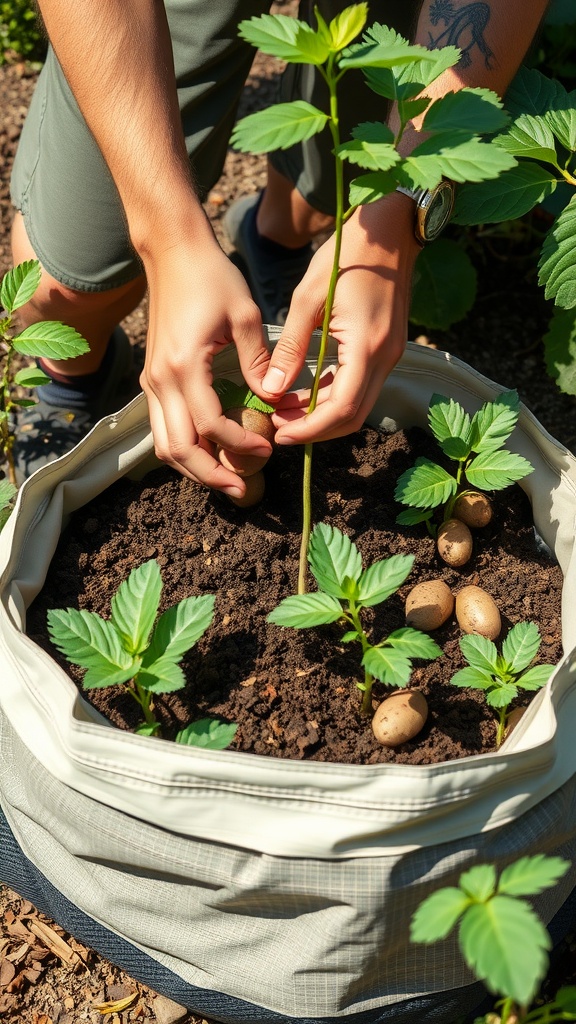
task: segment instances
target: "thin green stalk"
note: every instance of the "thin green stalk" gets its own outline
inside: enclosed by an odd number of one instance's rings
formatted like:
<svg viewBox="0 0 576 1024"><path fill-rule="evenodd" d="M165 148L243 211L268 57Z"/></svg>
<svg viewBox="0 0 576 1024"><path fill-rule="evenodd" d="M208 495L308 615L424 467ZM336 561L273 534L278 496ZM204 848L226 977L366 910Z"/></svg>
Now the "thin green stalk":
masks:
<svg viewBox="0 0 576 1024"><path fill-rule="evenodd" d="M345 613L345 617L351 624L357 633L362 647L362 653L365 654L370 645L367 637L365 633L357 610L354 604L351 602L347 613ZM361 708L361 714L369 716L372 712L372 706L371 702L374 677L366 668L364 671L364 681L363 696Z"/></svg>
<svg viewBox="0 0 576 1024"><path fill-rule="evenodd" d="M7 417L10 406L10 371L14 353L7 331L10 326L10 318L4 318L1 326L1 340L7 345L7 351L5 357L2 378L0 385L0 410L2 414L0 426L0 444L7 463L9 482L17 486L14 460L12 452L13 438L9 429Z"/></svg>
<svg viewBox="0 0 576 1024"><path fill-rule="evenodd" d="M150 707L150 702L151 698L150 693L143 688L138 682L137 677L133 677L134 689L129 688L129 691L142 709L146 724L154 727L156 732L160 732L161 724L155 718Z"/></svg>
<svg viewBox="0 0 576 1024"><path fill-rule="evenodd" d="M507 706L498 710L498 725L496 739L496 747L498 748L504 740L506 728Z"/></svg>

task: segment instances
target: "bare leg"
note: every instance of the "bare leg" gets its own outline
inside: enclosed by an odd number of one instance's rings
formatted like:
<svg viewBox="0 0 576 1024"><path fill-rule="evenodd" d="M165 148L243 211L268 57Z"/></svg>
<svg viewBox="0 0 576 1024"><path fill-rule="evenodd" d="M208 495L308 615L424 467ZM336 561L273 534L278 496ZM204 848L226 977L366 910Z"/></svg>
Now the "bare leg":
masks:
<svg viewBox="0 0 576 1024"><path fill-rule="evenodd" d="M117 288L98 293L82 292L67 288L44 270L39 287L30 301L17 312L23 327L44 320L57 320L75 328L88 342L91 351L82 356L64 361L42 360L47 369L73 376L89 374L97 370L103 358L112 332L118 323L138 305L146 292L146 283L143 276ZM16 213L12 230L12 252L14 264L37 258L27 235L21 213Z"/></svg>
<svg viewBox="0 0 576 1024"><path fill-rule="evenodd" d="M333 223L333 218L316 210L307 202L290 181L278 172L269 161L268 168L267 186L258 210L256 223L260 234L288 248L299 248L309 243L317 234L330 228Z"/></svg>

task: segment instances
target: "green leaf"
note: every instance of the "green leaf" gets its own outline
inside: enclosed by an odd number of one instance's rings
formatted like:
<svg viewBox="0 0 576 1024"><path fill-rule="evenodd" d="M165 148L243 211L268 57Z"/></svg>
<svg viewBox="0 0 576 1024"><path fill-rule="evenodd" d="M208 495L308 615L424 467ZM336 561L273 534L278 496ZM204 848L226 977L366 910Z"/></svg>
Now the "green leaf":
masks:
<svg viewBox="0 0 576 1024"><path fill-rule="evenodd" d="M407 176L412 187L433 188L445 177L457 182L473 181L477 182L496 177L516 164L515 158L499 148L476 138L462 140L459 132L446 132L433 135L417 146L401 165Z"/></svg>
<svg viewBox="0 0 576 1024"><path fill-rule="evenodd" d="M12 404L18 407L25 408L32 407L39 403L34 399L13 399Z"/></svg>
<svg viewBox="0 0 576 1024"><path fill-rule="evenodd" d="M202 595L186 598L162 614L158 620L151 639L150 644L143 657L143 663L146 668L165 655L175 662L193 646L211 624L213 618L215 595Z"/></svg>
<svg viewBox="0 0 576 1024"><path fill-rule="evenodd" d="M555 108L547 110L544 116L544 120L564 148L571 152L576 151L576 112L574 108L576 103L576 92L572 92L566 96L564 104L557 98Z"/></svg>
<svg viewBox="0 0 576 1024"><path fill-rule="evenodd" d="M545 162L557 167L558 161L555 145L554 136L550 128L542 118L529 114L522 114L513 123L506 132L496 137L493 142L514 156Z"/></svg>
<svg viewBox="0 0 576 1024"><path fill-rule="evenodd" d="M0 509L5 508L15 497L17 493L17 488L10 482L6 479L0 479Z"/></svg>
<svg viewBox="0 0 576 1024"><path fill-rule="evenodd" d="M341 643L348 643L360 640L360 635L357 630L348 630L341 638Z"/></svg>
<svg viewBox="0 0 576 1024"><path fill-rule="evenodd" d="M573 270L576 265L576 194L560 214L544 240L539 263L539 283L545 286L545 297L554 299L556 304L567 309L576 307L576 275Z"/></svg>
<svg viewBox="0 0 576 1024"><path fill-rule="evenodd" d="M158 732L159 728L159 723L148 723L144 722L137 725L134 731L136 735L147 736L156 736Z"/></svg>
<svg viewBox="0 0 576 1024"><path fill-rule="evenodd" d="M402 650L411 658L418 658L428 660L435 659L443 653L441 648L426 634L410 627L404 627L390 633L387 638L386 643L391 646L397 649Z"/></svg>
<svg viewBox="0 0 576 1024"><path fill-rule="evenodd" d="M256 395L249 390L243 404L245 408L248 408L270 414L275 411L275 407L263 401Z"/></svg>
<svg viewBox="0 0 576 1024"><path fill-rule="evenodd" d="M241 37L262 52L291 63L302 63L320 65L326 61L329 55L329 47L322 34L313 30L306 22L283 15L265 14L240 22L238 30Z"/></svg>
<svg viewBox="0 0 576 1024"><path fill-rule="evenodd" d="M550 664L540 664L531 668L522 675L516 681L518 687L527 690L537 690L546 684L555 668L555 666Z"/></svg>
<svg viewBox="0 0 576 1024"><path fill-rule="evenodd" d="M544 337L544 347L546 366L547 371L556 382L561 391L567 394L576 395L576 313L573 308L566 310L559 307L554 307L548 331Z"/></svg>
<svg viewBox="0 0 576 1024"><path fill-rule="evenodd" d="M511 168L495 179L475 184L464 184L457 191L452 221L458 224L474 224L495 223L515 219L527 213L556 189L556 177L553 173L537 164L525 162Z"/></svg>
<svg viewBox="0 0 576 1024"><path fill-rule="evenodd" d="M378 200L396 190L398 182L395 172L384 172L380 171L359 176L351 181L349 191L349 202L351 206L365 205Z"/></svg>
<svg viewBox="0 0 576 1024"><path fill-rule="evenodd" d="M209 749L223 749L229 746L234 738L238 728L237 724L225 722L217 719L204 718L190 724L184 729L178 732L175 739L177 743Z"/></svg>
<svg viewBox="0 0 576 1024"><path fill-rule="evenodd" d="M540 646L541 638L537 625L533 622L521 622L512 627L502 645L502 654L512 672L517 674L528 667L536 655Z"/></svg>
<svg viewBox="0 0 576 1024"><path fill-rule="evenodd" d="M359 125L352 130L353 139L339 146L336 151L340 157L369 170L375 170L387 171L402 158L393 145L393 134L385 124L366 122Z"/></svg>
<svg viewBox="0 0 576 1024"><path fill-rule="evenodd" d="M38 367L32 366L21 369L14 377L14 382L19 385L31 388L39 386L50 382L51 378Z"/></svg>
<svg viewBox="0 0 576 1024"><path fill-rule="evenodd" d="M127 681L132 678L140 665L139 661L123 648L121 638L112 622L102 619L97 613L70 608L66 610L49 610L48 615L48 631L54 644L70 662L88 670L83 682L85 688L103 687Z"/></svg>
<svg viewBox="0 0 576 1024"><path fill-rule="evenodd" d="M533 910L525 902L503 895L497 895L487 903L474 905L465 912L459 930L459 941L465 959L468 965L493 993L513 999L522 1006L529 1004L546 972L548 959L546 953L552 944L548 933Z"/></svg>
<svg viewBox="0 0 576 1024"><path fill-rule="evenodd" d="M426 132L461 131L466 132L471 136L497 132L504 128L509 119L502 107L502 102L495 92L482 88L464 88L456 92L449 92L431 104L423 121L422 130Z"/></svg>
<svg viewBox="0 0 576 1024"><path fill-rule="evenodd" d="M343 614L342 608L337 598L322 592L288 596L267 616L267 621L277 625L295 628L306 628L326 624L337 621Z"/></svg>
<svg viewBox="0 0 576 1024"><path fill-rule="evenodd" d="M406 86L417 85L417 93L421 91L447 69L457 64L461 56L461 50L453 46L447 46L436 50L428 50L423 58L392 67L391 72L395 80L395 85L392 93L380 93L391 99L409 95ZM369 27L366 33L366 40L388 47L405 44L406 40L394 29L389 26L376 23ZM372 78L383 72L388 73L387 69L366 68L364 73L369 85L373 89Z"/></svg>
<svg viewBox="0 0 576 1024"><path fill-rule="evenodd" d="M495 644L486 637L478 635L468 635L460 638L460 647L463 654L470 665L487 673L497 672L497 665L498 653Z"/></svg>
<svg viewBox="0 0 576 1024"><path fill-rule="evenodd" d="M46 321L33 324L28 327L14 339L13 346L16 351L24 355L60 360L75 357L89 351L89 347L86 341L74 329L56 321Z"/></svg>
<svg viewBox="0 0 576 1024"><path fill-rule="evenodd" d="M505 451L489 451L478 454L471 465L466 470L466 477L472 487L484 490L500 490L518 481L533 472L533 468L527 460L517 454Z"/></svg>
<svg viewBox="0 0 576 1024"><path fill-rule="evenodd" d="M496 870L493 864L475 865L466 871L460 876L459 883L461 890L472 899L477 902L484 902L492 897L496 891Z"/></svg>
<svg viewBox="0 0 576 1024"><path fill-rule="evenodd" d="M518 695L517 686L510 682L504 682L498 681L494 689L486 694L487 703L492 707L500 709L507 707Z"/></svg>
<svg viewBox="0 0 576 1024"><path fill-rule="evenodd" d="M518 394L516 390L509 390L500 394L494 401L484 403L472 419L471 430L471 450L479 453L492 451L498 449L508 439L517 423L520 409L520 403Z"/></svg>
<svg viewBox="0 0 576 1024"><path fill-rule="evenodd" d="M452 399L436 393L430 399L428 414L428 422L433 435L440 444L448 439L459 438L467 441L470 433L470 417L459 403Z"/></svg>
<svg viewBox="0 0 576 1024"><path fill-rule="evenodd" d="M576 986L565 986L559 989L553 1002L553 1006L557 1007L565 1015L563 1019L576 1020Z"/></svg>
<svg viewBox="0 0 576 1024"><path fill-rule="evenodd" d="M533 114L537 116L545 114L549 109L553 109L557 103L561 105L566 93L565 89L558 80L548 78L536 69L530 69L525 66L521 66L506 93L504 100L506 109L514 118L523 113Z"/></svg>
<svg viewBox="0 0 576 1024"><path fill-rule="evenodd" d="M396 519L396 522L401 525L415 525L424 522L429 522L433 515L433 510L427 509L413 509L409 508L400 512Z"/></svg>
<svg viewBox="0 0 576 1024"><path fill-rule="evenodd" d="M242 152L253 153L266 153L280 149L286 149L298 143L305 141L321 131L329 120L329 116L306 101L297 100L292 102L275 104L271 107L246 116L237 123L232 133L230 144Z"/></svg>
<svg viewBox="0 0 576 1024"><path fill-rule="evenodd" d="M394 38L389 34L387 42L376 42L368 41L355 44L347 51L348 55L341 58L338 65L342 68L367 68L372 67L389 68L409 63L416 59L434 62L434 55L424 47L417 44L412 45L396 33Z"/></svg>
<svg viewBox="0 0 576 1024"><path fill-rule="evenodd" d="M409 681L412 669L410 658L401 651L391 647L379 646L377 647L369 647L365 652L362 659L362 666L377 679L387 685L405 687Z"/></svg>
<svg viewBox="0 0 576 1024"><path fill-rule="evenodd" d="M475 667L470 666L457 671L450 681L454 685L461 687L468 687L476 689L487 690L493 686L495 682L492 673Z"/></svg>
<svg viewBox="0 0 576 1024"><path fill-rule="evenodd" d="M0 304L10 314L29 301L39 285L41 277L41 268L38 260L29 260L19 264L7 272L2 281L0 292Z"/></svg>
<svg viewBox="0 0 576 1024"><path fill-rule="evenodd" d="M445 503L456 493L457 486L455 478L440 466L424 457L419 457L412 468L404 472L398 480L395 491L394 496L397 501L420 508L432 508Z"/></svg>
<svg viewBox="0 0 576 1024"><path fill-rule="evenodd" d="M313 574L322 591L339 599L345 599L347 595L343 586L345 577L358 581L362 573L362 561L360 552L350 538L336 528L320 522L313 530L309 542L308 560Z"/></svg>
<svg viewBox="0 0 576 1024"><path fill-rule="evenodd" d="M137 678L139 685L147 691L154 693L169 693L182 689L186 684L184 673L177 663L170 656L166 655L140 669Z"/></svg>
<svg viewBox="0 0 576 1024"><path fill-rule="evenodd" d="M559 857L537 854L530 856L525 856L503 869L498 886L498 893L513 896L525 896L536 895L553 886L566 874L570 867L570 862Z"/></svg>
<svg viewBox="0 0 576 1024"><path fill-rule="evenodd" d="M461 246L451 239L441 238L433 243L425 246L418 255L414 270L409 318L412 323L423 325L430 329L445 330L465 317L473 305L476 297L477 275L469 256Z"/></svg>
<svg viewBox="0 0 576 1024"><path fill-rule="evenodd" d="M424 97L412 99L398 99L398 113L403 124L414 118L418 117L429 105L429 98Z"/></svg>
<svg viewBox="0 0 576 1024"><path fill-rule="evenodd" d="M328 25L331 41L332 50L340 51L351 44L363 29L368 15L368 3L359 3L347 7L333 18Z"/></svg>
<svg viewBox="0 0 576 1024"><path fill-rule="evenodd" d="M141 654L147 646L158 610L162 588L162 583L159 565L155 560L150 560L131 571L127 579L123 581L111 601L111 620L121 636L125 647L131 654Z"/></svg>
<svg viewBox="0 0 576 1024"><path fill-rule="evenodd" d="M470 904L470 900L461 889L454 887L446 887L433 893L422 902L412 917L410 928L410 938L411 942L433 943L446 938Z"/></svg>
<svg viewBox="0 0 576 1024"><path fill-rule="evenodd" d="M391 594L395 593L405 580L411 571L414 563L414 555L395 555L378 562L369 567L362 573L358 582L359 586L358 604L365 607L371 607L387 599Z"/></svg>

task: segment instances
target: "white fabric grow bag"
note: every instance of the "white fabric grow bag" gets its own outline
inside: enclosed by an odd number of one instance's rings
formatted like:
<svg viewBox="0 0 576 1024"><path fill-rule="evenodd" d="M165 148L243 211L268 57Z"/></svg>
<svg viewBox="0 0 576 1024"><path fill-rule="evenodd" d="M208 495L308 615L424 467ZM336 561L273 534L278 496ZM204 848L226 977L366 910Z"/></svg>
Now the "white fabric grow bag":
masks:
<svg viewBox="0 0 576 1024"><path fill-rule="evenodd" d="M408 916L431 889L453 882L463 868L486 859L500 864L535 851L557 852L576 860L576 539L576 460L523 408L509 446L530 460L536 470L521 483L531 500L536 529L555 554L564 574L563 615L564 659L499 752L433 766L370 765L360 766L290 761L228 751L208 751L132 735L113 728L82 697L68 676L25 635L26 609L41 588L60 533L70 514L128 471L141 473L154 455L144 396L102 421L74 451L34 475L20 490L16 509L0 537L0 801L16 839L29 860L74 904L193 984L209 987L298 1018L345 1014L428 992L442 991L471 981L449 941L424 952L408 946ZM432 393L451 395L471 412L505 389L444 353L411 345L390 377L369 420L372 425L425 426ZM574 871L546 899L542 915L548 921L576 883ZM235 352L227 350L215 365L220 376L237 374ZM229 949L231 918L237 931ZM312 363L299 384L310 381Z"/></svg>

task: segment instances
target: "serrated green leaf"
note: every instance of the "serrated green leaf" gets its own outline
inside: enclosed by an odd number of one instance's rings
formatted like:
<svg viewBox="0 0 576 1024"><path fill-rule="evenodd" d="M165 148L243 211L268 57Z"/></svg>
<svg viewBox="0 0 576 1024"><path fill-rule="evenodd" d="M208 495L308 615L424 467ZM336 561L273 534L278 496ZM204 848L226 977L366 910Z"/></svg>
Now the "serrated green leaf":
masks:
<svg viewBox="0 0 576 1024"><path fill-rule="evenodd" d="M329 47L322 34L313 30L306 22L283 15L265 14L240 22L238 29L240 36L262 52L291 63L302 63L320 65L326 61L329 55Z"/></svg>
<svg viewBox="0 0 576 1024"><path fill-rule="evenodd" d="M476 689L487 690L494 685L494 679L491 672L470 666L467 666L454 674L450 681L452 685L460 687L468 687Z"/></svg>
<svg viewBox="0 0 576 1024"><path fill-rule="evenodd" d="M342 636L340 642L343 643L348 643L353 642L359 640L360 636L357 630L349 630Z"/></svg>
<svg viewBox="0 0 576 1024"><path fill-rule="evenodd" d="M466 470L466 477L472 487L484 490L500 490L518 481L533 472L534 467L523 457L505 450L482 452L475 457L473 462Z"/></svg>
<svg viewBox="0 0 576 1024"><path fill-rule="evenodd" d="M29 301L39 285L41 277L41 268L38 260L28 260L19 264L7 272L3 278L0 290L0 304L8 313L12 313Z"/></svg>
<svg viewBox="0 0 576 1024"><path fill-rule="evenodd" d="M409 318L412 323L426 326L430 329L445 330L465 317L474 304L477 285L477 274L468 254L454 240L442 238L424 247L418 255L414 270Z"/></svg>
<svg viewBox="0 0 576 1024"><path fill-rule="evenodd" d="M460 438L467 441L470 431L470 417L459 403L450 398L434 393L430 400L428 412L428 422L433 435L439 443L451 438Z"/></svg>
<svg viewBox="0 0 576 1024"><path fill-rule="evenodd" d="M511 434L518 420L520 405L517 391L513 389L502 393L493 401L484 403L472 419L471 428L471 450L478 453L493 451L501 447Z"/></svg>
<svg viewBox="0 0 576 1024"><path fill-rule="evenodd" d="M502 655L512 672L517 673L522 671L528 667L536 655L540 646L541 640L540 632L537 625L533 622L521 622L512 627L502 645Z"/></svg>
<svg viewBox="0 0 576 1024"><path fill-rule="evenodd" d="M249 390L245 383L239 384L226 378L216 378L213 383L213 387L217 394L224 412L232 408L242 407L246 396Z"/></svg>
<svg viewBox="0 0 576 1024"><path fill-rule="evenodd" d="M256 395L249 390L244 402L244 407L270 414L275 411L275 407L267 403L262 400Z"/></svg>
<svg viewBox="0 0 576 1024"><path fill-rule="evenodd" d="M402 164L402 171L406 173L412 186L432 189L445 177L457 182L477 182L496 177L516 164L516 159L500 148L475 138L463 140L459 132L445 132L433 135L417 146Z"/></svg>
<svg viewBox="0 0 576 1024"><path fill-rule="evenodd" d="M395 521L400 525L415 525L420 523L429 521L433 515L433 510L425 509L413 509L409 508L400 512Z"/></svg>
<svg viewBox="0 0 576 1024"><path fill-rule="evenodd" d="M59 322L53 321L37 322L28 327L13 340L13 348L22 355L60 360L75 357L90 351L87 343L76 330Z"/></svg>
<svg viewBox="0 0 576 1024"><path fill-rule="evenodd" d="M267 617L267 621L277 625L294 628L307 628L334 622L341 618L343 613L342 607L336 598L323 592L289 596L282 601Z"/></svg>
<svg viewBox="0 0 576 1024"><path fill-rule="evenodd" d="M50 382L51 378L38 367L32 366L21 369L14 377L14 382L19 385L31 388L43 385Z"/></svg>
<svg viewBox="0 0 576 1024"><path fill-rule="evenodd" d="M561 212L544 241L539 262L539 283L545 285L545 297L554 299L556 304L567 309L576 307L576 275L573 270L576 265L576 194Z"/></svg>
<svg viewBox="0 0 576 1024"><path fill-rule="evenodd" d="M561 104L567 92L558 80L548 78L536 69L530 69L525 66L521 66L508 89L504 98L505 107L514 118L526 112L537 116L545 114L547 110L553 109L556 103Z"/></svg>
<svg viewBox="0 0 576 1024"><path fill-rule="evenodd" d="M492 897L496 892L497 887L496 882L496 870L493 864L483 864L479 865L475 865L460 875L459 883L461 890L469 897L477 902L484 902Z"/></svg>
<svg viewBox="0 0 576 1024"><path fill-rule="evenodd" d="M576 311L572 309L565 310L558 307L554 307L548 331L544 337L544 351L547 371L557 383L560 390L567 394L576 395Z"/></svg>
<svg viewBox="0 0 576 1024"><path fill-rule="evenodd" d="M555 666L550 664L539 664L529 669L517 679L517 687L527 690L537 690L546 684L555 668Z"/></svg>
<svg viewBox="0 0 576 1024"><path fill-rule="evenodd" d="M352 130L353 139L339 146L336 151L340 157L369 170L377 170L386 171L402 159L393 144L393 134L386 125L379 123L364 122Z"/></svg>
<svg viewBox="0 0 576 1024"><path fill-rule="evenodd" d="M398 98L398 114L403 124L414 118L418 117L429 105L429 97L423 97L419 98L411 99Z"/></svg>
<svg viewBox="0 0 576 1024"><path fill-rule="evenodd" d="M144 722L137 725L134 731L136 735L147 736L156 736L160 728L159 723L148 723Z"/></svg>
<svg viewBox="0 0 576 1024"><path fill-rule="evenodd" d="M415 60L434 62L434 55L424 47L418 44L411 44L396 33L394 39L390 34L386 42L378 42L370 40L355 44L348 49L347 54L340 59L339 66L344 69L353 68L367 68L371 67L390 68L409 63Z"/></svg>
<svg viewBox="0 0 576 1024"><path fill-rule="evenodd" d="M178 733L175 738L175 742L191 746L201 747L205 749L224 749L230 745L238 729L238 725L234 723L227 723L217 719L204 718L192 723Z"/></svg>
<svg viewBox="0 0 576 1024"><path fill-rule="evenodd" d="M518 693L517 686L510 682L504 682L499 681L495 683L495 688L486 694L487 703L492 707L499 709L505 708L517 697Z"/></svg>
<svg viewBox="0 0 576 1024"><path fill-rule="evenodd" d="M253 153L266 153L280 149L286 149L298 143L305 141L321 131L329 120L328 115L306 101L297 100L292 102L280 103L246 116L235 125L231 138L231 145L242 152Z"/></svg>
<svg viewBox="0 0 576 1024"><path fill-rule="evenodd" d="M522 114L510 125L506 132L496 137L493 142L513 155L526 159L539 160L557 167L558 161L555 145L554 136L550 128L542 118L529 114Z"/></svg>
<svg viewBox="0 0 576 1024"><path fill-rule="evenodd" d="M423 901L417 909L412 918L410 928L410 938L411 942L432 943L444 939L453 929L461 916L470 904L470 900L460 888L452 887L446 887L432 894Z"/></svg>
<svg viewBox="0 0 576 1024"><path fill-rule="evenodd" d="M308 559L312 573L322 591L338 599L347 598L343 585L346 576L358 582L362 573L362 560L359 550L349 537L336 528L320 522L313 530L309 541Z"/></svg>
<svg viewBox="0 0 576 1024"><path fill-rule="evenodd" d="M369 647L364 653L362 660L362 666L374 677L386 685L404 687L409 681L412 669L410 658L400 650L390 647L380 646L378 647Z"/></svg>
<svg viewBox="0 0 576 1024"><path fill-rule="evenodd" d="M419 457L411 468L403 473L398 480L394 494L395 500L419 508L434 508L447 502L456 492L457 486L455 478L440 466L425 458Z"/></svg>
<svg viewBox="0 0 576 1024"><path fill-rule="evenodd" d="M398 590L411 571L414 563L414 555L395 555L378 562L366 569L361 575L358 582L359 591L358 598L358 604L365 607L371 607L385 600Z"/></svg>
<svg viewBox="0 0 576 1024"><path fill-rule="evenodd" d="M568 1015L563 1019L576 1019L576 986L563 986L556 994L555 1000L553 1002L553 1006L558 1008L563 1014Z"/></svg>
<svg viewBox="0 0 576 1024"><path fill-rule="evenodd" d="M188 597L163 613L158 620L151 639L150 644L143 657L143 663L146 668L166 654L171 660L176 661L193 646L211 624L213 617L215 598L214 594Z"/></svg>
<svg viewBox="0 0 576 1024"><path fill-rule="evenodd" d="M461 638L459 643L462 653L470 665L485 672L490 673L497 671L497 665L498 653L495 644L490 640L483 636L470 634Z"/></svg>
<svg viewBox="0 0 576 1024"><path fill-rule="evenodd" d="M548 109L544 115L544 120L562 146L570 152L576 151L576 112L574 108L576 103L576 91L567 95L563 105L561 106L561 101L557 98L554 109Z"/></svg>
<svg viewBox="0 0 576 1024"><path fill-rule="evenodd" d="M186 683L184 673L178 664L170 657L166 655L153 662L140 670L137 677L139 685L148 692L165 694L182 689Z"/></svg>
<svg viewBox="0 0 576 1024"><path fill-rule="evenodd" d="M111 601L111 620L122 638L125 648L132 654L141 654L147 646L158 610L162 588L162 583L159 565L155 560L150 560L131 571L127 579L123 581Z"/></svg>
<svg viewBox="0 0 576 1024"><path fill-rule="evenodd" d="M522 162L504 172L495 179L475 184L464 184L457 191L452 221L458 224L472 224L495 223L515 219L527 213L556 189L556 176L552 171L530 162Z"/></svg>
<svg viewBox="0 0 576 1024"><path fill-rule="evenodd" d="M359 176L351 181L349 191L349 202L351 206L366 205L380 199L386 195L396 190L398 179L393 171L385 172L380 171Z"/></svg>
<svg viewBox="0 0 576 1024"><path fill-rule="evenodd" d="M368 15L368 3L357 3L346 8L332 19L328 25L333 50L340 51L351 44L363 29Z"/></svg>
<svg viewBox="0 0 576 1024"><path fill-rule="evenodd" d="M437 49L427 51L423 59L414 60L409 63L396 66L391 70L397 82L397 92L387 97L393 99L402 95L402 88L415 83L420 91L428 85L447 69L457 64L461 56L461 50L451 45ZM373 42L388 47L407 42L396 30L387 25L376 23L369 27L365 35L367 42ZM367 78L371 77L373 69L367 69L363 72Z"/></svg>
<svg viewBox="0 0 576 1024"><path fill-rule="evenodd" d="M125 682L132 678L141 662L124 649L120 636L112 622L102 619L97 613L70 608L66 610L55 609L48 612L48 631L54 644L70 662L88 670L83 682L85 688L103 687L117 683Z"/></svg>
<svg viewBox="0 0 576 1024"><path fill-rule="evenodd" d="M17 492L17 488L10 482L6 479L0 479L0 508L4 508L7 504L13 500Z"/></svg>
<svg viewBox="0 0 576 1024"><path fill-rule="evenodd" d="M553 886L566 874L570 867L570 862L559 857L537 854L530 856L524 856L502 870L498 886L498 893L513 896L525 896L536 895Z"/></svg>
<svg viewBox="0 0 576 1024"><path fill-rule="evenodd" d="M418 658L426 660L435 659L443 653L441 648L425 633L410 627L403 627L389 634L387 638L386 643L397 649L404 650L407 655L411 658Z"/></svg>
<svg viewBox="0 0 576 1024"><path fill-rule="evenodd" d="M485 904L476 904L465 911L459 930L459 941L465 959L468 965L493 993L513 999L522 1006L529 1004L546 972L548 959L546 953L551 944L548 933L532 909L525 902L503 895L498 895Z"/></svg>
<svg viewBox="0 0 576 1024"><path fill-rule="evenodd" d="M456 92L448 92L431 104L423 121L422 130L428 132L461 131L466 132L471 136L479 135L501 131L506 125L509 119L497 94L488 89L465 87Z"/></svg>

